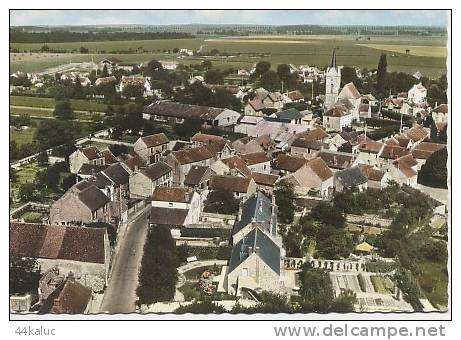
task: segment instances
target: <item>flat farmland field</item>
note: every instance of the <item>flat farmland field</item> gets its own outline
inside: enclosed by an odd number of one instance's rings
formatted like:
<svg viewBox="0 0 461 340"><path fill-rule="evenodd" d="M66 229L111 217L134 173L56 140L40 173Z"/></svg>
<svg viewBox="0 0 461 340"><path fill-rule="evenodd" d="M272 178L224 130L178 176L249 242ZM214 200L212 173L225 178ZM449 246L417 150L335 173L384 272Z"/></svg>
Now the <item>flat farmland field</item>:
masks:
<svg viewBox="0 0 461 340"><path fill-rule="evenodd" d="M113 56L125 62L146 62L152 59L167 60L175 60L179 63L188 64L199 63L203 58L195 56L179 59L173 54L163 53L164 49L187 48L196 50L203 46L205 50L217 49L221 52L226 52L232 56L224 60L215 58L212 62L219 68L234 67L250 67L255 63L262 60L271 62L274 68L280 63L305 64L323 67L329 64L332 49L337 48L338 64L346 66L356 66L362 68L376 69L381 52L388 53L388 71L400 71L411 73L419 71L430 77L437 77L446 72L446 38L373 37L369 40L361 39L356 40L356 36L251 36L249 37L215 37L188 39L155 40L108 42L54 43L46 44L51 48L67 49L68 51L77 50L82 46L89 48L91 52L96 53L101 51L124 50L131 48L134 52L140 47L152 53L112 54L94 54L94 61L98 61L106 57ZM12 71L20 69L26 71L34 68L35 73L42 65L29 66L38 61L30 61L14 59L11 63ZM10 47L22 50L38 49L44 44L11 44ZM86 61L91 61L91 55L74 54L66 54L66 60L78 61L81 57ZM410 48L410 55L405 54L405 48Z"/></svg>
<svg viewBox="0 0 461 340"><path fill-rule="evenodd" d="M409 50L409 54L415 56L420 56L440 58L447 58L447 48L442 46L425 46L403 45L392 45L370 44L356 44L359 46L376 49L383 51L396 52L394 53L406 54L406 50Z"/></svg>

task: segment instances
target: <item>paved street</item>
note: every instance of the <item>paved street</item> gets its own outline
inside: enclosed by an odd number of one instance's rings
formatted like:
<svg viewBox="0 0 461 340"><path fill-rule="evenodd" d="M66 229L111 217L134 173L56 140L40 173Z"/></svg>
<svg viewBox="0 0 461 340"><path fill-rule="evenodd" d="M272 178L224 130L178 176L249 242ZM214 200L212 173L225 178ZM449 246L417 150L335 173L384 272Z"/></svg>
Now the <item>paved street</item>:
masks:
<svg viewBox="0 0 461 340"><path fill-rule="evenodd" d="M112 273L101 307L101 312L118 313L128 313L135 312L135 306L136 296L135 291L138 284L138 274L143 252L143 248L147 234L147 217L150 210L148 209L142 213L133 221L129 224L117 254L115 256Z"/></svg>

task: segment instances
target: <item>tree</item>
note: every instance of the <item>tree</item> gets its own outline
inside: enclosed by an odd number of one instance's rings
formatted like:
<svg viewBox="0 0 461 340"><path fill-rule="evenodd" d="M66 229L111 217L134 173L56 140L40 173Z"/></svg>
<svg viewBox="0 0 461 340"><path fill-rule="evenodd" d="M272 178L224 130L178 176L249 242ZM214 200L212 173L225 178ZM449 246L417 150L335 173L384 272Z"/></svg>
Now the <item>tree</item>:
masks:
<svg viewBox="0 0 461 340"><path fill-rule="evenodd" d="M28 202L34 199L35 197L35 188L34 184L30 183L25 183L20 185L18 193L20 198L21 202Z"/></svg>
<svg viewBox="0 0 461 340"><path fill-rule="evenodd" d="M278 208L278 218L281 223L285 223L287 224L292 222L294 217L295 206L294 202L295 198L294 185L291 183L284 182L280 182L276 184L274 192L276 204Z"/></svg>
<svg viewBox="0 0 461 340"><path fill-rule="evenodd" d="M355 68L346 66L341 69L341 85L343 86L351 82L357 85L358 79Z"/></svg>
<svg viewBox="0 0 461 340"><path fill-rule="evenodd" d="M34 137L41 149L47 149L62 144L68 143L74 145L74 136L78 131L70 121L45 119L40 122L35 132Z"/></svg>
<svg viewBox="0 0 461 340"><path fill-rule="evenodd" d="M239 207L239 200L235 198L233 194L229 191L218 189L210 192L207 197L205 204L204 210L208 212L224 214L234 214L238 211Z"/></svg>
<svg viewBox="0 0 461 340"><path fill-rule="evenodd" d="M182 124L178 123L173 126L173 130L176 135L180 137L187 138L192 136L198 132L200 131L202 125L200 119L186 118Z"/></svg>
<svg viewBox="0 0 461 340"><path fill-rule="evenodd" d="M385 94L385 83L387 72L387 57L385 53L382 53L379 60L377 71L377 92L382 98Z"/></svg>
<svg viewBox="0 0 461 340"><path fill-rule="evenodd" d="M60 178L60 174L58 169L54 166L49 166L49 167L43 170L38 172L35 179L36 183L40 186L43 186L47 188L51 188L55 189L59 186Z"/></svg>
<svg viewBox="0 0 461 340"><path fill-rule="evenodd" d="M106 64L104 64L101 74L101 76L102 78L110 76L109 75L108 69Z"/></svg>
<svg viewBox="0 0 461 340"><path fill-rule="evenodd" d="M81 46L79 49L79 52L82 54L87 54L89 53L89 49L84 47L85 46Z"/></svg>
<svg viewBox="0 0 461 340"><path fill-rule="evenodd" d="M233 306L231 313L235 314L240 313L252 314L255 313L269 313L273 314L278 313L293 313L293 309L286 296L282 294L279 294L267 291L264 291L257 295L259 301L255 306L249 307L244 307L238 303Z"/></svg>
<svg viewBox="0 0 461 340"><path fill-rule="evenodd" d="M123 87L122 94L125 98L133 98L142 97L144 92L144 86L140 85L128 84Z"/></svg>
<svg viewBox="0 0 461 340"><path fill-rule="evenodd" d="M271 66L270 62L265 61L261 61L256 64L254 74L253 72L253 76L257 79L270 70Z"/></svg>
<svg viewBox="0 0 461 340"><path fill-rule="evenodd" d="M447 157L448 157L446 148L444 148L435 152L428 158L426 162L418 173L418 183L424 185L432 187L441 188L447 188Z"/></svg>
<svg viewBox="0 0 461 340"><path fill-rule="evenodd" d="M354 312L354 304L356 303L357 299L356 295L352 290L348 289L345 291L341 292L341 293L338 297L333 300L330 310L331 312L344 313Z"/></svg>
<svg viewBox="0 0 461 340"><path fill-rule="evenodd" d="M38 264L36 258L20 257L10 255L9 285L9 291L11 296L16 294L20 295L29 293L35 295L37 291L38 287L38 282L40 278L40 272L38 268Z"/></svg>
<svg viewBox="0 0 461 340"><path fill-rule="evenodd" d="M303 312L316 312L325 313L329 311L333 300L333 290L331 281L328 272L322 269L316 268L312 268L307 262L300 273L300 289L299 293L302 300L302 308Z"/></svg>
<svg viewBox="0 0 461 340"><path fill-rule="evenodd" d="M208 84L222 84L224 83L224 79L223 75L219 70L215 69L210 69L206 71L204 75L204 81Z"/></svg>
<svg viewBox="0 0 461 340"><path fill-rule="evenodd" d="M146 242L144 246L144 250L139 277L139 284L136 293L139 298L139 303L144 304L150 304L160 301L169 301L174 298L175 291L175 287L178 277L176 266L180 263L176 255L175 244L168 226L155 226L150 228L148 234Z"/></svg>
<svg viewBox="0 0 461 340"><path fill-rule="evenodd" d="M317 205L311 210L310 217L327 225L331 225L337 228L344 227L345 222L345 218L341 210L335 206L331 206L329 203L322 202Z"/></svg>
<svg viewBox="0 0 461 340"><path fill-rule="evenodd" d="M269 91L275 91L280 90L280 79L278 75L275 71L267 71L261 75L259 83L261 87L263 87Z"/></svg>
<svg viewBox="0 0 461 340"><path fill-rule="evenodd" d="M75 184L77 183L77 175L75 174L69 174L68 176L64 177L61 183L61 188L63 191L67 191L69 189Z"/></svg>
<svg viewBox="0 0 461 340"><path fill-rule="evenodd" d="M70 101L68 100L65 100L61 101L57 101L55 105L55 107L53 113L56 117L64 119L72 119L73 117L73 112Z"/></svg>
<svg viewBox="0 0 461 340"><path fill-rule="evenodd" d="M39 165L44 165L48 163L48 155L46 151L47 150L42 150L39 154L37 158L37 163L38 161Z"/></svg>

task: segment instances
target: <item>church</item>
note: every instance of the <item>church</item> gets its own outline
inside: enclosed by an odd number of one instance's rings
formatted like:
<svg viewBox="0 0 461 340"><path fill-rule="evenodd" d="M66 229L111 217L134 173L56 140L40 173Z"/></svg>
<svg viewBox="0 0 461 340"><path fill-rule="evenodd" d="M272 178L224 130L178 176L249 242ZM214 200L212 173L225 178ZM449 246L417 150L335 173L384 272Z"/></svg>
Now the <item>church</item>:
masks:
<svg viewBox="0 0 461 340"><path fill-rule="evenodd" d="M359 120L360 114L359 110L363 98L353 83L351 82L347 84L341 89L341 67L337 65L336 54L336 49L333 49L331 60L326 72L325 81L325 98L324 103L323 126L328 131L341 131L346 127L350 127L353 121Z"/></svg>

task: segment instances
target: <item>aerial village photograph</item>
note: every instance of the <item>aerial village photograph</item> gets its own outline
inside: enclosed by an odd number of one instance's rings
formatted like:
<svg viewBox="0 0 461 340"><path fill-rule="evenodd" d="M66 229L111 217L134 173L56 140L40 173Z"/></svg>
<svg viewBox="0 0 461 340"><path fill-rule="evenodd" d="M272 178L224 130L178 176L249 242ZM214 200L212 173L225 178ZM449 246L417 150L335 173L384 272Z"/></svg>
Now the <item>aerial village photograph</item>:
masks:
<svg viewBox="0 0 461 340"><path fill-rule="evenodd" d="M121 313L147 316L209 314L225 317L258 314L310 316L344 313L376 318L386 313L444 315L450 313L450 138L451 124L449 51L451 11L447 10L115 10L9 10L9 308L10 318L73 315L106 317Z"/></svg>

